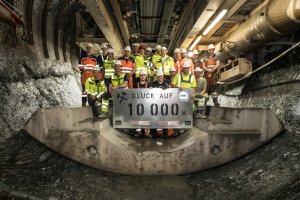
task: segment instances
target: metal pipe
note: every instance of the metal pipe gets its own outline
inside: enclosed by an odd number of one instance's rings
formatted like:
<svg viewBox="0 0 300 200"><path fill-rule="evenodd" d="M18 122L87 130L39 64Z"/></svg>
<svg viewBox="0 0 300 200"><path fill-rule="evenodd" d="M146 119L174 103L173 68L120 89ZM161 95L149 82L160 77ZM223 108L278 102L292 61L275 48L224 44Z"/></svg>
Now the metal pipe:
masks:
<svg viewBox="0 0 300 200"><path fill-rule="evenodd" d="M255 49L260 46L262 46L269 42L274 40L285 35L292 33L300 28L300 8L296 4L295 0L274 0L270 1L247 21L243 23L234 31L228 36L223 40L232 42L228 46L221 50L221 54L220 58L224 61L229 59L232 57L239 57L240 53L245 53ZM226 42L222 42L223 46Z"/></svg>
<svg viewBox="0 0 300 200"><path fill-rule="evenodd" d="M5 21L11 22L15 25L23 25L24 23L23 19L19 16L12 10L1 0L0 1L0 18L4 20Z"/></svg>

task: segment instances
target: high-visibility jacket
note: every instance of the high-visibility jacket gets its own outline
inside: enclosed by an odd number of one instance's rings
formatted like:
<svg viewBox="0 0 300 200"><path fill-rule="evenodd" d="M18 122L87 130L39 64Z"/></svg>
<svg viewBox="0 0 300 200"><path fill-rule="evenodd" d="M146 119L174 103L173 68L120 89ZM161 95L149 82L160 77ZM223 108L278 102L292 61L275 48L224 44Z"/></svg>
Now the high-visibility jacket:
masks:
<svg viewBox="0 0 300 200"><path fill-rule="evenodd" d="M172 82L172 84L178 87L183 88L196 88L197 86L196 80L194 76L195 75L190 74L186 75L182 73L180 74L176 74Z"/></svg>
<svg viewBox="0 0 300 200"><path fill-rule="evenodd" d="M87 79L85 85L85 89L87 93L88 94L96 96L98 99L105 91L106 93L106 86L104 81L103 80L99 80L97 84L94 78L95 77L91 77Z"/></svg>
<svg viewBox="0 0 300 200"><path fill-rule="evenodd" d="M159 60L161 60L161 55L160 55L156 53L152 56L152 62L156 67L157 65Z"/></svg>
<svg viewBox="0 0 300 200"><path fill-rule="evenodd" d="M170 75L169 71L172 66L173 68L174 64L173 58L167 55L163 58L164 57L160 57L162 58L157 60L157 64L156 65L158 71L159 69L163 71L164 73L164 75Z"/></svg>
<svg viewBox="0 0 300 200"><path fill-rule="evenodd" d="M82 86L83 85L85 85L85 83L88 78L93 76L93 70L95 67L97 63L97 62L96 58L92 57L85 57L81 59L81 63L80 68L82 72L81 77ZM100 76L99 78L101 78Z"/></svg>
<svg viewBox="0 0 300 200"><path fill-rule="evenodd" d="M117 74L113 73L111 76L111 82L114 87L117 87L123 84L124 84L124 83L126 80L126 75L124 73L120 73L119 76Z"/></svg>
<svg viewBox="0 0 300 200"><path fill-rule="evenodd" d="M174 58L173 57L174 62L174 66L177 72L180 73L180 65L179 60L178 60Z"/></svg>
<svg viewBox="0 0 300 200"><path fill-rule="evenodd" d="M104 64L103 64L105 71L105 78L110 78L113 73L115 72L114 67L115 60L113 58L112 60L106 59L105 61L104 59Z"/></svg>
<svg viewBox="0 0 300 200"><path fill-rule="evenodd" d="M147 69L147 74L150 76L154 76L153 64L152 63L152 56L150 55L146 57L145 55L144 59L144 63Z"/></svg>
<svg viewBox="0 0 300 200"><path fill-rule="evenodd" d="M122 65L122 73L127 74L129 74L133 72L134 70L134 66L133 66L135 62L135 61L132 57L126 58L124 58L124 56L120 58ZM131 75L128 80L128 88L133 88L133 78Z"/></svg>
<svg viewBox="0 0 300 200"><path fill-rule="evenodd" d="M136 71L135 72L136 78L139 77L139 74L142 69L145 69L147 72L147 68L144 63L145 59L144 61L144 56L143 56L139 54L135 56Z"/></svg>
<svg viewBox="0 0 300 200"><path fill-rule="evenodd" d="M189 73L193 74L194 70L194 65L191 59L187 58L181 58L183 59L179 59L179 68L178 73L181 73L182 71L182 67L183 63L187 61L188 62L190 63L190 68Z"/></svg>
<svg viewBox="0 0 300 200"><path fill-rule="evenodd" d="M125 74L129 74L134 70L133 65L135 62L135 60L131 57L130 57L126 59L123 57L122 57L118 60L121 60L122 66L122 72Z"/></svg>
<svg viewBox="0 0 300 200"><path fill-rule="evenodd" d="M217 64L218 58L219 60L218 56L215 56L214 54L214 56L206 58L203 60L205 64L205 67L208 69L213 69Z"/></svg>

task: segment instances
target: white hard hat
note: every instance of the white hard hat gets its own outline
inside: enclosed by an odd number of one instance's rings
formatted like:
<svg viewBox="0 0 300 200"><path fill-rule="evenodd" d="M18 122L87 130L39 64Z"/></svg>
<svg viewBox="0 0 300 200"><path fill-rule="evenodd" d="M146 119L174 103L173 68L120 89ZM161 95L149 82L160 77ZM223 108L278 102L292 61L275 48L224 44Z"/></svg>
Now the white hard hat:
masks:
<svg viewBox="0 0 300 200"><path fill-rule="evenodd" d="M196 55L198 55L198 50L193 50L193 54Z"/></svg>
<svg viewBox="0 0 300 200"><path fill-rule="evenodd" d="M203 69L199 68L201 67L196 67L194 71L195 72L203 72Z"/></svg>
<svg viewBox="0 0 300 200"><path fill-rule="evenodd" d="M100 68L98 67L94 67L93 71L100 71Z"/></svg>
<svg viewBox="0 0 300 200"><path fill-rule="evenodd" d="M176 70L174 66L172 66L169 70L169 72L176 72Z"/></svg>
<svg viewBox="0 0 300 200"><path fill-rule="evenodd" d="M122 67L122 63L121 60L116 60L115 63L115 65L121 65Z"/></svg>
<svg viewBox="0 0 300 200"><path fill-rule="evenodd" d="M162 48L161 47L160 45L156 45L155 49L157 50Z"/></svg>
<svg viewBox="0 0 300 200"><path fill-rule="evenodd" d="M184 47L183 49L181 49L180 53L187 53L187 51Z"/></svg>
<svg viewBox="0 0 300 200"><path fill-rule="evenodd" d="M167 48L164 46L163 45L162 50L167 51Z"/></svg>
<svg viewBox="0 0 300 200"><path fill-rule="evenodd" d="M106 48L108 48L107 45L108 44L103 43L101 47L101 49Z"/></svg>
<svg viewBox="0 0 300 200"><path fill-rule="evenodd" d="M142 75L147 75L147 71L145 69L141 69L139 74Z"/></svg>
<svg viewBox="0 0 300 200"><path fill-rule="evenodd" d="M179 52L180 52L180 49L178 48L177 47L174 51L174 53Z"/></svg>
<svg viewBox="0 0 300 200"><path fill-rule="evenodd" d="M163 76L164 74L162 70L160 69L158 70L156 75L159 76Z"/></svg>
<svg viewBox="0 0 300 200"><path fill-rule="evenodd" d="M151 52L152 51L151 47L148 47L144 50L149 51Z"/></svg>
<svg viewBox="0 0 300 200"><path fill-rule="evenodd" d="M93 44L91 43L89 43L85 46L88 47L93 48Z"/></svg>
<svg viewBox="0 0 300 200"><path fill-rule="evenodd" d="M114 50L111 48L109 48L108 51L108 53L114 53Z"/></svg>
<svg viewBox="0 0 300 200"><path fill-rule="evenodd" d="M185 61L182 66L182 68L186 68L191 66L189 61Z"/></svg>
<svg viewBox="0 0 300 200"><path fill-rule="evenodd" d="M131 51L131 50L130 46L126 46L124 49L124 51Z"/></svg>
<svg viewBox="0 0 300 200"><path fill-rule="evenodd" d="M209 46L208 44L208 49L215 49L215 45L214 44L210 44Z"/></svg>
<svg viewBox="0 0 300 200"><path fill-rule="evenodd" d="M134 47L139 47L139 44L138 43L134 43L133 46Z"/></svg>

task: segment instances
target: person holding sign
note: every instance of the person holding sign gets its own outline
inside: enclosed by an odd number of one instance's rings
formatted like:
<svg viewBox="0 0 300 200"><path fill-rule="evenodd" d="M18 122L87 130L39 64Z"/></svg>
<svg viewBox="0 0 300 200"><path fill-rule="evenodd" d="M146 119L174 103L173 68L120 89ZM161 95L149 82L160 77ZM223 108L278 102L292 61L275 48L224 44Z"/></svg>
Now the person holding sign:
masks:
<svg viewBox="0 0 300 200"><path fill-rule="evenodd" d="M136 84L135 82L134 88L142 89L143 88L149 88L149 83L147 81L147 73L146 69L142 69L141 71L140 69L139 76L139 80ZM150 129L144 129L144 135L147 137L152 137L150 133ZM133 136L138 137L142 135L142 129L136 129L136 134Z"/></svg>
<svg viewBox="0 0 300 200"><path fill-rule="evenodd" d="M108 94L106 91L106 87L105 83L103 79L101 81L99 78L100 69L96 66L93 71L93 77L88 78L85 83L85 88L87 93L88 101L89 105L92 107L93 117L96 118L101 117L99 118L104 118L109 117L108 110L109 101L108 98ZM101 113L99 116L99 111L97 105L98 102L101 102Z"/></svg>
<svg viewBox="0 0 300 200"><path fill-rule="evenodd" d="M150 86L154 88L158 88L165 89L170 88L170 86L166 80L164 80L164 72L162 70L158 70L157 73L157 81L154 82L154 83ZM161 137L163 134L163 129L157 129L157 135ZM168 129L168 136L170 136L174 134L174 129Z"/></svg>

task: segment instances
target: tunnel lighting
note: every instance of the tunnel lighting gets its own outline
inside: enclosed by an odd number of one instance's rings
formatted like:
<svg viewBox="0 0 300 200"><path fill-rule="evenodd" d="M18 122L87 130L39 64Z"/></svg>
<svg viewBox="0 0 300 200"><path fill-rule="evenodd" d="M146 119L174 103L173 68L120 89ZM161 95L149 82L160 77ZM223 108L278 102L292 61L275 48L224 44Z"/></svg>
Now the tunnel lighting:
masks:
<svg viewBox="0 0 300 200"><path fill-rule="evenodd" d="M199 42L203 36L201 35L199 36L198 36L196 40L194 42L189 49L189 50L193 50L193 49Z"/></svg>
<svg viewBox="0 0 300 200"><path fill-rule="evenodd" d="M208 28L203 32L203 35L206 35L219 21L224 17L228 10L226 9L224 9L214 20L209 26L210 27L206 27Z"/></svg>

